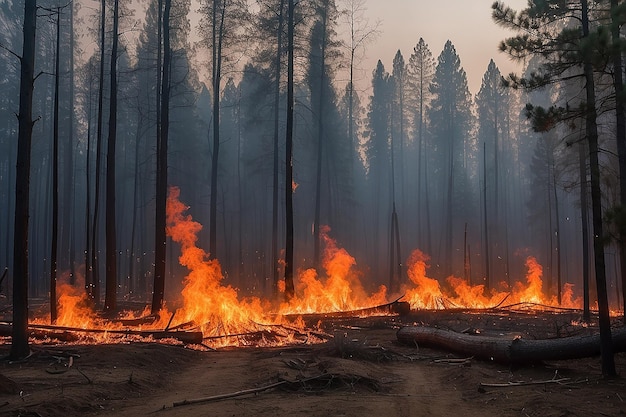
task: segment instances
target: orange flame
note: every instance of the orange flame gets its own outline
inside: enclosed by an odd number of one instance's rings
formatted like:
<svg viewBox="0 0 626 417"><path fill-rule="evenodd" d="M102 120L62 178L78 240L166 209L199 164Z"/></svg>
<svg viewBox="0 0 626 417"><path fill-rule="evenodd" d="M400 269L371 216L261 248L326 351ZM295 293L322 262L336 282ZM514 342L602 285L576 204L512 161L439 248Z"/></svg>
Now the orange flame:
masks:
<svg viewBox="0 0 626 417"><path fill-rule="evenodd" d="M223 274L218 259L209 259L209 254L200 248L196 246L197 236L202 227L198 222L193 221L190 215L183 215L188 208L178 200L180 192L179 188L171 187L167 203L167 233L176 242L181 244L181 254L179 258L181 265L186 266L190 272L185 279L182 294L184 306L176 312L177 321L185 322L192 321L201 325L205 334L225 334L242 332L265 320L264 312L268 309L256 298L242 301L238 300L237 292L233 287L222 285Z"/></svg>
<svg viewBox="0 0 626 417"><path fill-rule="evenodd" d="M475 308L488 308L500 305L506 298L507 304L529 303L556 306L560 305L555 297L547 297L542 290L543 283L542 278L543 271L541 266L534 257L528 257L526 261L527 272L526 283L517 282L509 291L492 288L487 291L484 285L471 285L464 279L452 276L447 278L448 288L442 288L439 281L426 276L427 264L429 257L416 249L408 259L408 275L414 286L405 288L405 298L410 304L412 309L436 309L450 307ZM566 283L563 290L561 306L568 307L581 307L580 299L573 299L573 284Z"/></svg>
<svg viewBox="0 0 626 417"><path fill-rule="evenodd" d="M368 296L357 274L353 269L357 261L344 249L338 247L336 241L329 236L330 227L324 226L320 229L321 237L325 245L322 265L326 274L325 277L320 278L317 271L313 268L308 269L299 273L299 278L296 288L297 295L288 303L281 305L281 313L286 314L319 313L352 310L356 310L386 303L386 287L382 285L374 295Z"/></svg>
<svg viewBox="0 0 626 417"><path fill-rule="evenodd" d="M172 187L167 202L167 234L181 246L180 263L190 271L183 281L182 306L173 315L164 309L158 322L147 325L153 329L173 328L190 323L201 328L205 338L220 338L212 345L237 344L243 343L232 337L221 339L221 336L260 331L270 325L283 323L284 315L333 312L362 309L387 303L387 288L381 286L370 296L361 281L362 274L358 271L356 259L330 237L330 227L321 227L321 239L324 247L320 271L313 268L300 271L296 278L296 296L288 302L283 303L274 311L269 301L253 297L239 300L237 289L223 283L223 274L219 261L197 246L198 234L203 226L184 213L189 208L179 201L180 189ZM452 307L477 308L493 307L502 303L506 298L508 304L524 302L557 305L557 299L546 297L542 291L542 267L533 257L526 259L527 275L525 283L517 283L511 288L487 289L482 285L471 285L466 280L451 276L443 284L427 275L429 256L415 249L407 261L409 282L404 285L405 297L413 309L432 309ZM69 284L60 284L57 289L59 306L57 324L70 327L118 329L123 325L100 320L92 309L86 295ZM572 284L565 284L562 296L562 306L575 307L582 304L579 299L574 299ZM302 320L289 326L305 327ZM279 288L284 292L284 281L279 281ZM256 340L257 345L264 344Z"/></svg>

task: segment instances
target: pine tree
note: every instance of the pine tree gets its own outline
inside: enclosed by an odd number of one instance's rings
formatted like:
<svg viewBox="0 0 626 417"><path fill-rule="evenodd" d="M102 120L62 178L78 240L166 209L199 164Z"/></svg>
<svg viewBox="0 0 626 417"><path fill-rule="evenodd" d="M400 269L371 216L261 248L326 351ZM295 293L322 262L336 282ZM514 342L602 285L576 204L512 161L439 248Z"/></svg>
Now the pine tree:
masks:
<svg viewBox="0 0 626 417"><path fill-rule="evenodd" d="M416 151L416 157L417 165L414 171L417 175L417 185L416 190L417 202L416 207L418 247L422 248L428 253L432 252L431 222L429 196L428 163L429 155L426 143L428 130L426 114L431 99L430 86L434 75L435 67L434 59L428 46L421 37L411 53L407 67L407 73L409 88L408 99L413 115L411 123Z"/></svg>
<svg viewBox="0 0 626 417"><path fill-rule="evenodd" d="M470 136L472 116L471 112L472 102L467 83L467 77L454 47L448 40L439 56L430 91L433 97L428 113L433 137L433 171L430 176L437 186L439 205L439 211L442 215L440 222L442 231L440 246L440 252L437 256L437 262L443 266L442 275L447 276L452 274L461 275L464 268L454 257L456 242L460 242L464 227L471 214L471 189L468 178L470 167L470 161L475 150Z"/></svg>

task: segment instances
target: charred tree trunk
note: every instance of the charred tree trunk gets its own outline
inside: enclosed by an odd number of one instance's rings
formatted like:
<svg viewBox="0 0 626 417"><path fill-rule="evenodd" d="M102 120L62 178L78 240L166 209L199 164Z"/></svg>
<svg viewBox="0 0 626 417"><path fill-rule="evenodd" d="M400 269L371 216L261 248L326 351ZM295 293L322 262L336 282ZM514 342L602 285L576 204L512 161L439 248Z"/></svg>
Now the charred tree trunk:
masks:
<svg viewBox="0 0 626 417"><path fill-rule="evenodd" d="M88 295L91 294L92 268L90 261L91 257L91 230L90 226L91 220L91 174L90 170L91 164L91 156L92 104L92 89L91 80L90 78L88 101L87 122L85 170L85 222L84 226L85 238L84 265L85 263L85 281L84 285Z"/></svg>
<svg viewBox="0 0 626 417"><path fill-rule="evenodd" d="M55 81L53 128L52 163L52 228L51 245L50 268L50 317L51 323L55 324L57 317L57 302L56 291L58 255L58 234L59 212L59 162L58 158L59 136L59 88L60 66L60 27L61 11L59 7L57 10L56 33Z"/></svg>
<svg viewBox="0 0 626 417"><path fill-rule="evenodd" d="M16 190L14 230L13 279L13 323L11 347L9 357L14 360L23 358L29 355L30 351L28 340L28 283L29 279L28 262L29 199L32 130L34 123L32 119L32 105L34 81L35 51L36 21L37 4L36 0L25 0L24 7L23 36L23 49L20 61L20 95L18 119L18 143L16 173Z"/></svg>
<svg viewBox="0 0 626 417"><path fill-rule="evenodd" d="M213 143L211 173L210 217L209 222L209 255L211 259L216 259L217 221L217 187L220 139L220 91L221 77L222 45L225 13L226 9L226 0L223 0L218 24L217 5L220 0L213 0L212 21L212 39L213 43L212 64L213 104Z"/></svg>
<svg viewBox="0 0 626 417"><path fill-rule="evenodd" d="M157 147L158 151L157 158L157 188L156 193L157 199L156 203L157 211L156 215L155 258L155 273L153 297L151 309L153 314L159 312L163 306L165 279L166 239L166 213L167 191L167 159L169 124L170 73L171 57L169 20L170 18L171 0L165 0L162 20L163 30L163 70L161 82L161 101L160 105L161 131Z"/></svg>
<svg viewBox="0 0 626 417"><path fill-rule="evenodd" d="M279 200L278 194L279 162L279 115L280 93L281 65L283 27L284 23L284 6L285 0L281 0L280 5L277 34L277 47L275 65L274 108L274 126L273 149L273 184L272 207L272 248L271 267L273 279L273 295L277 297L278 291L279 280L278 257L278 222Z"/></svg>
<svg viewBox="0 0 626 417"><path fill-rule="evenodd" d="M100 198L100 190L103 134L104 94L104 80L106 28L106 0L101 0L100 52L99 75L98 98L98 105L96 145L95 178L94 208L92 232L91 257L92 279L89 285L88 293L96 306L100 303L100 295L98 253L98 238L99 220Z"/></svg>
<svg viewBox="0 0 626 417"><path fill-rule="evenodd" d="M532 339L496 337L468 334L435 328L414 326L416 327L403 327L397 333L398 341L405 344L433 347L500 363L513 364L531 363L549 360L562 360L584 358L598 355L601 350L601 335L596 335L575 336L542 340ZM626 351L626 327L615 330L614 339L616 351Z"/></svg>
<svg viewBox="0 0 626 417"><path fill-rule="evenodd" d="M113 37L111 55L110 75L111 79L110 92L110 108L108 129L107 158L106 205L106 223L105 227L106 249L106 286L104 311L109 312L116 311L117 271L116 234L116 188L115 184L116 164L115 158L116 146L117 116L117 73L118 35L119 13L119 0L115 0L114 4L113 27Z"/></svg>
<svg viewBox="0 0 626 417"><path fill-rule="evenodd" d="M489 242L489 229L488 225L487 204L487 185L486 152L486 144L484 141L483 146L483 211L485 242L485 288L490 288L490 258L489 251L490 247Z"/></svg>
<svg viewBox="0 0 626 417"><path fill-rule="evenodd" d="M594 258L599 315L602 364L602 375L612 376L616 375L611 332L607 289L604 250L604 240L600 178L598 135L597 122L597 116L595 104L595 83L592 64L590 58L584 58L584 72L586 84L586 134L589 145L590 159L590 173L591 187ZM589 37L588 0L582 0L582 19L583 37Z"/></svg>
<svg viewBox="0 0 626 417"><path fill-rule="evenodd" d="M292 149L293 145L294 105L294 4L294 0L288 0L288 53L287 98L286 133L285 186L286 233L285 266L285 299L289 300L293 298L295 292L293 279L294 265L294 255L293 251L294 247L293 202L293 153Z"/></svg>
<svg viewBox="0 0 626 417"><path fill-rule="evenodd" d="M75 270L75 260L76 248L75 227L76 223L74 214L75 208L75 187L76 183L74 169L74 97L75 93L74 76L74 49L75 45L74 28L74 9L75 3L68 4L69 10L69 34L70 38L69 53L69 90L68 135L65 154L64 188L65 186L63 219L65 237L60 242L67 242L67 248L62 246L63 250L69 251L68 258L70 277L70 282L73 286L76 277Z"/></svg>
<svg viewBox="0 0 626 417"><path fill-rule="evenodd" d="M320 270L320 248L321 244L320 231L321 201L321 189L323 168L324 148L324 119L325 105L324 101L325 97L324 90L327 39L327 10L324 8L322 19L322 32L323 36L320 53L320 84L319 101L317 104L317 143L318 147L317 151L316 170L316 187L313 232L314 246L313 263L313 267Z"/></svg>
<svg viewBox="0 0 626 417"><path fill-rule="evenodd" d="M552 249L553 252L555 252L557 265L557 300L559 305L561 304L562 292L561 285L562 287L561 278L561 249L560 226L559 203L557 188L556 167L556 163L553 163L551 167L552 171L552 186L553 190L555 211L555 225L554 234L556 237L556 248Z"/></svg>
<svg viewBox="0 0 626 417"><path fill-rule="evenodd" d="M621 26L619 4L618 0L610 0L611 14L611 28L613 47L613 65L614 87L616 98L616 136L620 183L620 204L622 209L626 208L626 107L624 103L624 92L622 50L621 46L622 42L620 30ZM626 219L621 219L620 226L619 258L620 260L624 319L626 322Z"/></svg>

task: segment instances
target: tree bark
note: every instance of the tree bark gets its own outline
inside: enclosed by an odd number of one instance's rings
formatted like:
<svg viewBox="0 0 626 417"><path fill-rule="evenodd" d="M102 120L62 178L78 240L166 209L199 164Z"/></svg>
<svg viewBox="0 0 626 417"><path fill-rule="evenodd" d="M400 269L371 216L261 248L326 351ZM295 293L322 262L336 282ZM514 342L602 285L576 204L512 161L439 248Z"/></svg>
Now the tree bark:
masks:
<svg viewBox="0 0 626 417"><path fill-rule="evenodd" d="M616 136L620 184L620 204L624 210L626 207L626 108L624 102L623 66L622 61L622 42L620 30L621 24L619 20L618 0L610 0L611 14L611 30L613 46L613 69L616 110ZM622 219L620 223L620 230L619 255L621 270L622 291L624 318L626 321L626 286L626 224L626 220Z"/></svg>
<svg viewBox="0 0 626 417"><path fill-rule="evenodd" d="M293 150L294 98L294 0L288 0L288 52L287 97L286 136L285 181L285 202L286 220L285 277L285 299L288 300L292 299L295 293L293 280L294 264L294 255L293 251L294 247L293 189Z"/></svg>
<svg viewBox="0 0 626 417"><path fill-rule="evenodd" d="M171 0L165 0L162 23L163 27L163 71L161 80L160 111L161 130L158 138L157 172L156 208L155 251L155 274L152 305L151 310L153 314L158 313L163 306L165 284L166 244L166 214L167 192L167 160L169 125L170 72L171 61L170 32L169 24L171 5Z"/></svg>
<svg viewBox="0 0 626 417"><path fill-rule="evenodd" d="M50 317L51 323L55 323L57 316L56 284L57 280L58 248L59 201L59 162L58 158L59 138L59 89L60 67L60 29L61 9L57 8L56 35L55 79L53 127L52 162L52 229L51 244L50 267L50 285L49 289L50 295Z"/></svg>
<svg viewBox="0 0 626 417"><path fill-rule="evenodd" d="M590 169L592 212L594 258L599 316L599 322L601 339L602 371L603 375L610 376L616 375L615 363L613 353L607 290L604 248L604 241L602 203L600 180L599 154L597 120L597 116L595 104L595 89L593 69L592 64L589 58L584 58L584 70L586 85L586 134L589 145L590 159ZM582 21L583 37L589 37L588 0L582 0Z"/></svg>
<svg viewBox="0 0 626 417"><path fill-rule="evenodd" d="M209 257L216 260L217 232L217 188L220 139L220 92L223 31L226 8L226 0L223 0L218 24L217 5L220 0L213 0L212 15L212 73L213 95L213 148L212 153L211 176L210 210L209 227Z"/></svg>
<svg viewBox="0 0 626 417"><path fill-rule="evenodd" d="M582 240L583 294L583 319L586 323L590 321L590 296L589 292L590 288L589 247L588 192L587 175L587 150L585 141L579 142L579 162L580 184L581 225Z"/></svg>
<svg viewBox="0 0 626 417"><path fill-rule="evenodd" d="M272 249L271 268L273 279L273 295L277 297L278 291L279 274L278 263L278 222L279 200L278 196L279 160L279 148L278 144L279 134L279 115L280 93L281 65L283 27L284 23L284 6L285 0L281 0L278 18L277 39L277 47L275 65L274 108L274 126L273 149L273 184L272 207Z"/></svg>
<svg viewBox="0 0 626 417"><path fill-rule="evenodd" d="M106 223L105 227L106 251L105 303L104 308L104 312L112 312L116 310L117 274L116 231L116 188L115 184L116 164L115 156L116 148L117 114L117 69L118 39L119 9L119 0L115 0L114 4L113 27L113 38L111 54L110 73L111 80L110 91L110 110L109 115L107 153L106 210Z"/></svg>
<svg viewBox="0 0 626 417"><path fill-rule="evenodd" d="M14 360L23 358L29 355L30 351L28 340L28 283L29 279L28 262L29 199L30 181L31 149L33 123L32 116L32 107L34 80L35 52L36 20L37 4L36 0L25 0L24 7L23 36L23 50L20 62L20 97L18 119L18 143L16 171L16 192L14 229L13 280L13 321L11 349L9 354L10 358Z"/></svg>
<svg viewBox="0 0 626 417"><path fill-rule="evenodd" d="M593 335L577 336L542 340L518 338L512 339L508 338L466 334L437 328L411 326L401 328L397 333L398 341L405 344L444 349L461 354L506 364L516 364L531 363L548 360L563 360L590 357L600 354L601 348L601 336L597 334ZM615 330L614 337L615 351L626 351L626 326Z"/></svg>
<svg viewBox="0 0 626 417"><path fill-rule="evenodd" d="M99 75L98 98L98 106L96 144L95 179L94 202L94 208L92 232L91 257L92 278L89 284L88 293L96 306L100 304L99 268L97 251L98 243L99 213L100 205L100 190L102 154L104 101L104 81L106 25L106 0L101 0L100 52Z"/></svg>

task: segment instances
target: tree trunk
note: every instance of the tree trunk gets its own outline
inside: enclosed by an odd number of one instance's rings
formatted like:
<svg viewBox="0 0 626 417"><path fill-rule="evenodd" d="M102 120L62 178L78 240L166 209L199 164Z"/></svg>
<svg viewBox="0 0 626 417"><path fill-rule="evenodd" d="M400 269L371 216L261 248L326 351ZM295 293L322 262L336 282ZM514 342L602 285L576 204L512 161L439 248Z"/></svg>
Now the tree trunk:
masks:
<svg viewBox="0 0 626 417"><path fill-rule="evenodd" d="M611 28L613 47L613 64L614 86L616 101L616 140L617 144L620 186L620 204L622 209L626 208L626 111L624 101L623 65L622 63L622 42L620 30L621 25L618 8L619 4L618 0L610 0L611 14ZM621 273L623 306L626 306L626 220L622 219L620 223L619 254ZM624 320L626 320L626 307L624 307Z"/></svg>
<svg viewBox="0 0 626 417"><path fill-rule="evenodd" d="M106 211L106 223L105 227L106 249L106 276L105 299L104 312L112 312L116 311L117 271L116 237L116 189L115 185L116 163L115 159L116 145L117 115L117 73L118 35L119 13L119 0L115 0L114 5L113 28L113 37L111 55L110 75L111 79L110 92L110 111L109 115L107 152Z"/></svg>
<svg viewBox="0 0 626 417"><path fill-rule="evenodd" d="M155 238L155 274L152 305L151 310L154 315L162 309L164 297L166 261L166 214L167 192L167 160L169 125L170 74L171 58L169 18L170 19L171 0L165 0L162 19L163 31L163 70L160 87L161 91L160 115L161 127L160 135L157 139L158 143L157 166L156 215Z"/></svg>
<svg viewBox="0 0 626 417"><path fill-rule="evenodd" d="M99 220L100 198L101 165L102 161L103 123L104 106L103 102L104 96L104 79L106 27L106 0L102 0L101 4L100 51L99 76L98 99L98 113L96 145L95 187L94 196L94 208L92 234L91 257L92 278L88 292L96 306L100 303L99 267L98 258L98 238Z"/></svg>
<svg viewBox="0 0 626 417"><path fill-rule="evenodd" d="M212 21L212 38L213 42L212 65L213 103L213 146L211 172L210 216L209 223L209 255L211 259L216 259L217 221L217 187L220 139L220 94L221 74L222 46L224 22L226 7L226 0L223 0L218 28L217 4L220 0L213 0Z"/></svg>
<svg viewBox="0 0 626 417"><path fill-rule="evenodd" d="M84 255L85 271L85 280L84 284L88 294L91 294L92 268L90 261L91 251L91 234L90 230L91 216L91 174L90 170L91 162L91 147L92 95L91 81L90 79L89 88L87 118L86 150L85 181L86 186L85 189L85 245Z"/></svg>
<svg viewBox="0 0 626 417"><path fill-rule="evenodd" d="M483 214L484 222L485 256L485 287L486 289L490 288L490 256L489 252L490 247L489 242L489 229L488 225L487 204L487 186L486 153L486 144L484 141L483 146Z"/></svg>
<svg viewBox="0 0 626 417"><path fill-rule="evenodd" d="M74 27L74 8L75 4L73 2L69 4L69 32L70 37L69 56L69 91L68 134L67 143L65 151L65 164L66 162L64 184L65 189L64 208L63 215L67 238L60 240L67 243L69 252L68 258L70 274L70 282L73 286L76 277L75 268L76 240L75 227L76 223L74 213L76 204L75 199L75 189L76 183L75 179L74 154L74 99L75 93L74 70L74 50L75 46Z"/></svg>
<svg viewBox="0 0 626 417"><path fill-rule="evenodd" d="M57 317L57 299L56 294L58 242L59 202L59 174L58 170L59 166L58 154L59 140L59 89L60 67L60 29L61 9L57 8L56 37L55 77L54 109L53 120L52 169L52 229L51 244L50 267L50 285L49 289L50 295L50 317L51 323L55 324Z"/></svg>
<svg viewBox="0 0 626 417"><path fill-rule="evenodd" d="M285 299L289 300L293 298L295 292L293 279L294 265L294 255L293 251L294 247L293 202L293 153L292 149L293 145L294 105L294 0L288 0L288 53L287 98L286 133L285 184L286 237L285 258Z"/></svg>
<svg viewBox="0 0 626 417"><path fill-rule="evenodd" d="M590 173L591 187L594 259L599 313L600 336L601 340L602 371L603 375L612 376L616 374L612 343L605 267L603 221L602 216L602 198L601 194L597 121L595 102L595 88L592 63L589 58L584 59L584 71L586 83L586 134L589 145L590 159ZM582 0L582 24L584 37L589 37L588 4L587 0Z"/></svg>
<svg viewBox="0 0 626 417"><path fill-rule="evenodd" d="M279 148L278 144L279 136L279 115L280 93L282 43L284 19L284 6L285 0L281 0L280 5L277 34L277 48L275 65L274 116L273 160L273 184L272 207L272 247L271 268L273 279L273 295L277 297L278 291L279 274L278 263L278 222L279 200L278 194L279 162Z"/></svg>
<svg viewBox="0 0 626 417"><path fill-rule="evenodd" d="M437 328L410 326L401 328L397 333L398 341L405 344L438 348L455 352L460 354L505 364L516 364L533 363L541 361L575 359L596 356L601 352L601 335L595 335L575 336L551 339L532 339L496 337L461 333ZM616 351L626 351L626 327L621 327L615 331L615 345Z"/></svg>
<svg viewBox="0 0 626 417"><path fill-rule="evenodd" d="M327 40L326 36L327 32L327 10L323 11L322 26L323 36L320 54L320 69L319 101L317 104L317 143L318 147L317 151L316 170L316 187L313 232L314 246L313 263L313 267L319 270L320 266L320 248L321 244L320 231L321 201L321 188L323 167L324 149L324 110L325 112L324 94L325 64Z"/></svg>
<svg viewBox="0 0 626 417"><path fill-rule="evenodd" d="M23 34L23 50L20 62L20 97L18 119L18 146L16 170L16 190L14 230L13 279L13 323L11 347L9 357L14 360L20 359L29 355L30 351L28 340L28 283L29 279L28 264L29 197L32 131L34 123L32 119L32 105L34 81L36 18L37 7L36 0L25 0L24 7Z"/></svg>
<svg viewBox="0 0 626 417"><path fill-rule="evenodd" d="M556 167L554 162L551 167L552 169L552 183L554 199L555 215L555 227L554 234L556 237L556 248L551 250L555 252L557 265L557 300L559 305L561 305L562 292L561 285L562 287L561 278L561 249L560 226L559 201L557 192L556 177Z"/></svg>

